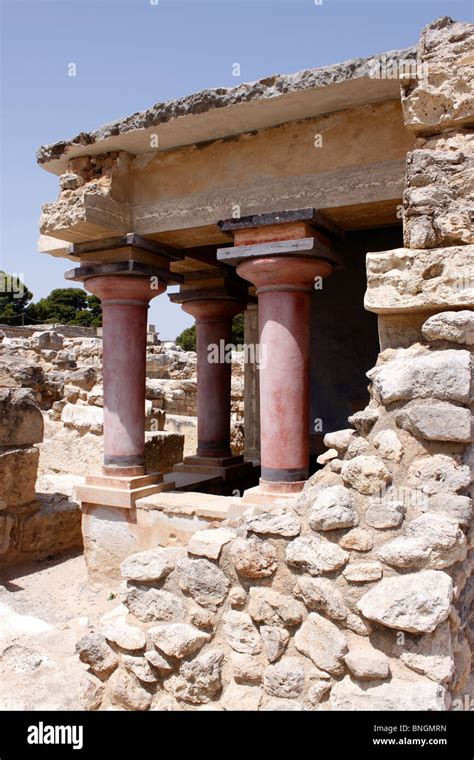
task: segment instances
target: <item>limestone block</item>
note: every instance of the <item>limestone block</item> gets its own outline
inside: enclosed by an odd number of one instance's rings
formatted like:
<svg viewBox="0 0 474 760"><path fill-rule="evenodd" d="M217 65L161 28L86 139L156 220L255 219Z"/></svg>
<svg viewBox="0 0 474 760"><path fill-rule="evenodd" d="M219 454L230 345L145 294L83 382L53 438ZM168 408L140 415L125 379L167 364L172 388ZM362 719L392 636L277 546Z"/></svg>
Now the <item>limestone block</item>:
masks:
<svg viewBox="0 0 474 760"><path fill-rule="evenodd" d="M466 537L456 522L444 515L426 512L408 524L405 536L397 537L392 541L382 545L378 551L378 556L386 563L392 566L403 568L418 566L435 569L442 569L448 567L456 562L464 560L467 552Z"/></svg>
<svg viewBox="0 0 474 760"><path fill-rule="evenodd" d="M469 402L471 367L470 353L463 350L452 350L421 353L416 354L408 350L400 349L395 354L394 358L378 365L366 374L372 380L384 404L388 404L397 401L431 397L442 401Z"/></svg>
<svg viewBox="0 0 474 760"><path fill-rule="evenodd" d="M269 626L275 625L282 626L295 626L300 624L305 613L305 609L303 605L291 597L265 587L251 587L249 591L250 599L248 609L250 615L255 622Z"/></svg>
<svg viewBox="0 0 474 760"><path fill-rule="evenodd" d="M329 433L324 436L324 445L328 448L334 448L340 454L344 454L350 443L355 432L353 429L350 428Z"/></svg>
<svg viewBox="0 0 474 760"><path fill-rule="evenodd" d="M448 403L441 402L437 403L415 404L406 408L396 416L397 425L418 437L429 440L450 441L469 443L471 439L471 413L469 409L456 406Z"/></svg>
<svg viewBox="0 0 474 760"><path fill-rule="evenodd" d="M274 662L283 654L290 640L290 634L286 629L275 626L270 626L262 625L260 628L260 632L263 644L265 654L269 662Z"/></svg>
<svg viewBox="0 0 474 760"><path fill-rule="evenodd" d="M341 474L344 481L362 494L367 495L374 494L382 490L391 478L390 473L382 461L382 460L374 456L368 456L362 455L345 462L342 467Z"/></svg>
<svg viewBox="0 0 474 760"><path fill-rule="evenodd" d="M223 635L229 646L237 652L253 655L262 651L262 641L259 633L248 613L232 610L223 615Z"/></svg>
<svg viewBox="0 0 474 760"><path fill-rule="evenodd" d="M410 465L407 475L407 486L416 489L429 496L440 493L454 493L469 486L471 479L470 468L466 465L461 465L452 457L442 454L437 454L430 457L424 457L416 460Z"/></svg>
<svg viewBox="0 0 474 760"><path fill-rule="evenodd" d="M26 517L22 524L21 533L19 540L19 548L22 553L36 555L44 555L48 553L57 553L71 548L82 547L81 514L78 504L71 499L65 497L61 494L38 494L37 503L40 508L32 514Z"/></svg>
<svg viewBox="0 0 474 760"><path fill-rule="evenodd" d="M186 558L186 551L184 547L158 547L149 550L130 555L121 563L121 573L123 577L129 580L144 583L161 581L169 575L175 567L179 559Z"/></svg>
<svg viewBox="0 0 474 760"><path fill-rule="evenodd" d="M10 548L12 535L13 530L15 526L15 518L11 515L0 515L0 555L7 553Z"/></svg>
<svg viewBox="0 0 474 760"><path fill-rule="evenodd" d="M414 638L406 638L404 648L400 656L402 662L416 672L426 676L432 680L441 683L448 683L452 680L455 670L451 633L449 623L445 620L433 633Z"/></svg>
<svg viewBox="0 0 474 760"><path fill-rule="evenodd" d="M384 459L398 463L401 459L403 451L403 447L395 431L388 429L378 432L373 439L373 443L378 452L379 455Z"/></svg>
<svg viewBox="0 0 474 760"><path fill-rule="evenodd" d="M119 569L122 562L127 556L137 551L137 544L135 527L133 523L133 510L125 510L99 506L82 503L83 518L82 523L82 529L84 544L84 554L90 579L93 583L102 584L114 582L120 579Z"/></svg>
<svg viewBox="0 0 474 760"><path fill-rule="evenodd" d="M106 622L103 627L103 634L105 638L125 650L134 652L144 649L146 644L146 635L144 631L137 626L128 624L122 619L114 619Z"/></svg>
<svg viewBox="0 0 474 760"><path fill-rule="evenodd" d="M404 504L400 501L392 501L388 498L383 499L375 499L371 500L365 515L366 522L372 527L379 529L385 529L398 527L402 522L404 518L405 510Z"/></svg>
<svg viewBox="0 0 474 760"><path fill-rule="evenodd" d="M330 542L318 535L312 536L302 536L297 538L288 545L286 552L286 560L288 565L307 572L312 576L316 576L324 573L331 572L345 565L349 557L348 553L344 551L336 544Z"/></svg>
<svg viewBox="0 0 474 760"><path fill-rule="evenodd" d="M354 583L372 582L380 579L383 573L383 569L380 563L376 562L355 562L347 565L343 572L343 574L347 581Z"/></svg>
<svg viewBox="0 0 474 760"><path fill-rule="evenodd" d="M136 677L125 669L119 668L113 673L106 686L107 693L112 703L129 710L145 711L150 707L152 700L152 695L144 687Z"/></svg>
<svg viewBox="0 0 474 760"><path fill-rule="evenodd" d="M257 686L242 685L231 682L222 695L221 706L227 711L255 711L259 709L263 693L261 688Z"/></svg>
<svg viewBox="0 0 474 760"><path fill-rule="evenodd" d="M428 318L424 323L422 327L422 332L427 341L443 340L469 346L474 345L474 311L468 310L460 311L445 311L434 315Z"/></svg>
<svg viewBox="0 0 474 760"><path fill-rule="evenodd" d="M445 572L433 570L425 570L418 573L396 576L382 579L360 599L357 606L364 616L390 628L416 633L431 632L448 617L453 593L453 581Z"/></svg>
<svg viewBox="0 0 474 760"><path fill-rule="evenodd" d="M221 553L223 546L238 536L235 532L226 528L217 528L212 530L203 530L195 532L189 541L187 549L190 554L205 557L209 559L218 559Z"/></svg>
<svg viewBox="0 0 474 760"><path fill-rule="evenodd" d="M291 538L298 535L301 529L301 525L296 515L284 507L274 507L270 509L266 504L264 507L256 507L250 510L245 514L244 525L247 530L260 535L274 535Z"/></svg>
<svg viewBox="0 0 474 760"><path fill-rule="evenodd" d="M210 640L210 635L203 632L191 625L182 623L171 623L167 625L161 625L150 628L148 632L156 648L167 656L182 659L196 653L201 649L204 644Z"/></svg>
<svg viewBox="0 0 474 760"><path fill-rule="evenodd" d="M231 662L234 680L238 683L243 683L258 684L262 682L263 668L257 656L239 653L234 651L231 655Z"/></svg>
<svg viewBox="0 0 474 760"><path fill-rule="evenodd" d="M29 445L41 442L43 438L43 417L41 411L35 404L33 392L29 389L12 390L0 387L0 447Z"/></svg>
<svg viewBox="0 0 474 760"><path fill-rule="evenodd" d="M171 472L175 464L181 463L183 459L183 455L185 436L181 434L162 431L158 432L145 432L145 464L147 473L160 472Z"/></svg>
<svg viewBox="0 0 474 760"><path fill-rule="evenodd" d="M349 652L345 657L345 662L354 677L364 680L376 680L388 678L390 672L389 659L383 652L379 651L368 645L362 645L358 644L349 648Z"/></svg>
<svg viewBox="0 0 474 760"><path fill-rule="evenodd" d="M402 104L406 126L418 134L426 134L459 127L472 120L472 83L474 76L472 60L473 48L473 39L472 24L454 21L446 16L436 20L423 29L417 49L417 64L425 67L423 76L402 84Z"/></svg>
<svg viewBox="0 0 474 760"><path fill-rule="evenodd" d="M340 675L345 671L344 657L348 650L346 636L335 624L316 613L312 612L297 631L294 639L294 643L297 650L311 659L317 667L334 675Z"/></svg>
<svg viewBox="0 0 474 760"><path fill-rule="evenodd" d="M448 709L449 701L445 688L428 680L406 681L396 677L385 683L369 686L364 680L360 685L347 676L335 684L332 689L329 701L331 710L368 711L444 711Z"/></svg>
<svg viewBox="0 0 474 760"><path fill-rule="evenodd" d="M81 661L87 664L94 673L100 677L108 677L118 665L119 661L117 656L107 644L105 637L99 634L93 633L82 637L76 645L76 650Z"/></svg>
<svg viewBox="0 0 474 760"><path fill-rule="evenodd" d="M468 496L464 496L445 493L440 493L430 497L426 506L427 511L438 514L444 514L456 521L464 527L468 526L472 520L473 508L472 501Z"/></svg>
<svg viewBox="0 0 474 760"><path fill-rule="evenodd" d="M347 618L349 611L342 594L331 580L324 578L309 578L301 575L294 589L295 595L302 599L308 610L313 611L319 611L323 613L334 620L343 621Z"/></svg>
<svg viewBox="0 0 474 760"><path fill-rule="evenodd" d="M225 599L231 584L227 577L220 568L211 562L205 559L183 559L178 561L177 568L180 586L183 591L191 595L194 600L199 604L207 608L216 609Z"/></svg>
<svg viewBox="0 0 474 760"><path fill-rule="evenodd" d="M103 433L103 409L92 405L72 404L67 403L64 407L61 414L61 420L67 428L72 428L82 433L90 432L99 435Z"/></svg>
<svg viewBox="0 0 474 760"><path fill-rule="evenodd" d="M66 373L66 382L70 385L76 386L85 391L91 391L96 382L97 376L97 371L92 367L88 366L86 367L81 367L73 371Z"/></svg>
<svg viewBox="0 0 474 760"><path fill-rule="evenodd" d="M185 617L186 612L185 607L180 597L170 592L147 585L143 584L135 584L132 586L128 586L124 600L124 604L135 617L144 622L162 621L175 622L182 621Z"/></svg>
<svg viewBox="0 0 474 760"><path fill-rule="evenodd" d="M303 661L300 657L283 657L278 663L268 666L265 670L263 679L264 691L269 695L282 698L292 699L298 697L303 690L305 681L305 675Z"/></svg>
<svg viewBox="0 0 474 760"><path fill-rule="evenodd" d="M208 702L221 691L222 685L221 671L225 653L219 649L212 649L197 657L190 662L186 662L181 666L179 676L174 676L167 682L166 687L176 698L192 704L203 704Z"/></svg>
<svg viewBox="0 0 474 760"><path fill-rule="evenodd" d="M125 669L134 675L140 682L147 684L154 684L158 682L158 677L156 673L150 665L149 661L143 656L133 654L135 655L123 655L122 659L122 663Z"/></svg>
<svg viewBox="0 0 474 760"><path fill-rule="evenodd" d="M421 311L451 308L474 308L474 244L444 248L433 248L429 250L402 248L382 252L368 253L366 258L367 276L367 289L364 302L366 310L378 313L417 312Z"/></svg>
<svg viewBox="0 0 474 760"><path fill-rule="evenodd" d="M369 552L373 547L373 539L371 533L361 528L354 528L354 529L345 534L341 539L339 543L342 548L362 552Z"/></svg>
<svg viewBox="0 0 474 760"><path fill-rule="evenodd" d="M465 245L474 243L474 234L471 221L470 202L472 195L472 174L474 170L474 138L467 136L461 150L432 150L425 146L408 154L406 182L404 197L406 211L404 217L404 243L408 248L419 249L439 248L443 246Z"/></svg>
<svg viewBox="0 0 474 760"><path fill-rule="evenodd" d="M355 504L353 495L350 489L340 486L334 486L323 489L316 497L309 514L309 524L314 531L321 530L326 531L330 530L354 527L358 524L358 518L355 509Z"/></svg>
<svg viewBox="0 0 474 760"><path fill-rule="evenodd" d="M238 538L231 544L231 557L235 568L240 575L250 579L269 577L276 571L276 551L273 545L267 541L262 541L256 538L252 538L248 539Z"/></svg>
<svg viewBox="0 0 474 760"><path fill-rule="evenodd" d="M12 509L20 507L35 500L35 488L38 466L39 452L36 447L0 449L0 509Z"/></svg>

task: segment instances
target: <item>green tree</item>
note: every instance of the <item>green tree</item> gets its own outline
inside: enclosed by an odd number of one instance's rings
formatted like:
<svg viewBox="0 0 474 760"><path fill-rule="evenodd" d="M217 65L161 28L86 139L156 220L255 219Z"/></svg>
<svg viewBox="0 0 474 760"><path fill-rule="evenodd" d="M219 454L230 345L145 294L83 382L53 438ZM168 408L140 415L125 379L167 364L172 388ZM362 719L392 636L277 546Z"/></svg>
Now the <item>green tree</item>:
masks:
<svg viewBox="0 0 474 760"><path fill-rule="evenodd" d="M0 271L0 321L5 321L7 324L14 325L22 324L22 315L33 297L33 294L17 275L5 273L4 271ZM23 319L27 322L26 315Z"/></svg>
<svg viewBox="0 0 474 760"><path fill-rule="evenodd" d="M195 325L194 325L182 331L175 340L176 344L187 351L196 351L196 334ZM232 343L236 346L242 345L244 342L244 317L242 313L233 319L232 328Z"/></svg>
<svg viewBox="0 0 474 760"><path fill-rule="evenodd" d="M47 323L53 323L90 326L100 326L102 322L102 313L100 301L96 296L91 296L81 289L77 288L60 288L54 290L46 297L37 302L34 306L35 316L37 320Z"/></svg>

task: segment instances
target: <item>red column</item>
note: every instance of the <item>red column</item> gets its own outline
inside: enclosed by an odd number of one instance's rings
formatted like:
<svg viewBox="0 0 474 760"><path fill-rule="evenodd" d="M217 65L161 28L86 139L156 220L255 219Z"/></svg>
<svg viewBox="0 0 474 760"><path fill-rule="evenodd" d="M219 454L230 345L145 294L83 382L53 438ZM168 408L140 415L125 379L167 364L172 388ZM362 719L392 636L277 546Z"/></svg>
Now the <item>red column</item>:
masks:
<svg viewBox="0 0 474 760"><path fill-rule="evenodd" d="M85 288L101 299L103 313L103 375L104 397L104 454L103 475L136 476L145 474L145 409L147 312L150 299L167 290L164 284L152 289L149 278L111 275L93 277L85 281Z"/></svg>
<svg viewBox="0 0 474 760"><path fill-rule="evenodd" d="M300 491L308 475L309 453L309 412L310 308L315 276L324 277L332 272L332 265L324 260L283 256L254 258L238 264L237 273L257 286L260 341L260 383L261 473L260 490L270 494Z"/></svg>
<svg viewBox="0 0 474 760"><path fill-rule="evenodd" d="M210 348L216 347L220 354L232 341L232 318L244 309L244 304L230 300L205 299L187 301L182 304L183 309L194 317L196 321L197 355L197 394L198 438L197 457L219 459L231 457L230 440L231 389L231 362L223 360L226 355L220 355L217 362L209 360L215 358L209 352Z"/></svg>

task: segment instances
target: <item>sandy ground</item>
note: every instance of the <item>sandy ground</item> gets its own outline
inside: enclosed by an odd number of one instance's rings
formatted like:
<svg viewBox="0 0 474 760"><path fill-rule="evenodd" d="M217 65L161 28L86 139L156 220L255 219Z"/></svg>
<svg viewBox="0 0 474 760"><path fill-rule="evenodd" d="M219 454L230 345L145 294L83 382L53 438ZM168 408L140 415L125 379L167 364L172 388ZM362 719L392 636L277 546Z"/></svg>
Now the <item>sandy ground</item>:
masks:
<svg viewBox="0 0 474 760"><path fill-rule="evenodd" d="M118 607L120 602L106 589L94 590L88 586L86 568L82 554L73 553L57 558L0 570L0 710L81 710L80 685L86 669L74 652L77 640L97 626L101 618Z"/></svg>

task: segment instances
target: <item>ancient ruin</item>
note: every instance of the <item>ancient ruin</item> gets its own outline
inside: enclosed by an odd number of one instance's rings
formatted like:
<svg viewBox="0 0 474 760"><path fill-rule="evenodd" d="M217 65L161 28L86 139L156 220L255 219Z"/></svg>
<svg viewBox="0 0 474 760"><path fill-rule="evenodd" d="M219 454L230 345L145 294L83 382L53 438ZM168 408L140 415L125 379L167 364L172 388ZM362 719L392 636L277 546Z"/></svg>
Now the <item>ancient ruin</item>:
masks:
<svg viewBox="0 0 474 760"><path fill-rule="evenodd" d="M70 260L66 277L102 299L103 336L70 335L66 330L4 328L0 345L0 568L83 545L90 586L117 595L114 608L75 635L84 710L458 710L473 701L472 398L474 336L473 135L473 26L443 16L422 30L418 47L224 89L210 90L169 102L39 150L38 165L59 177L60 197L42 208L40 253ZM187 353L147 332L147 308L152 298L166 298L169 285L180 285L169 297L196 319L197 353ZM245 346L231 347L231 318L245 314Z"/></svg>

